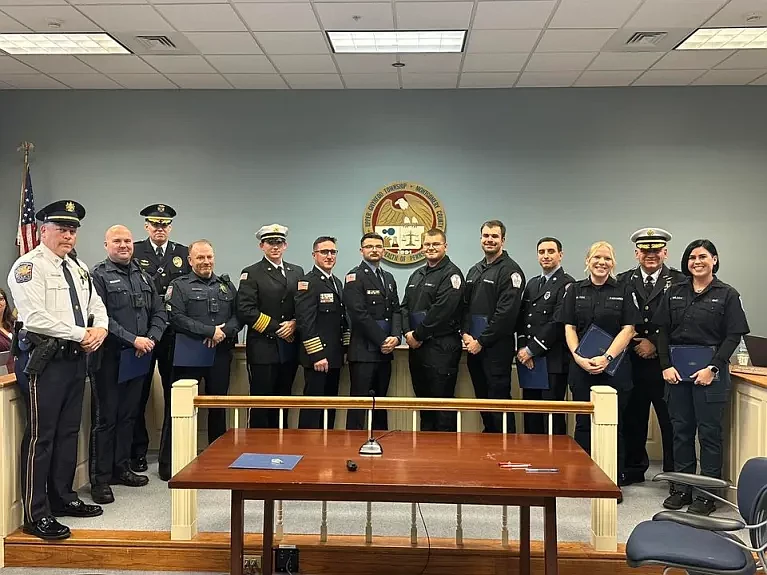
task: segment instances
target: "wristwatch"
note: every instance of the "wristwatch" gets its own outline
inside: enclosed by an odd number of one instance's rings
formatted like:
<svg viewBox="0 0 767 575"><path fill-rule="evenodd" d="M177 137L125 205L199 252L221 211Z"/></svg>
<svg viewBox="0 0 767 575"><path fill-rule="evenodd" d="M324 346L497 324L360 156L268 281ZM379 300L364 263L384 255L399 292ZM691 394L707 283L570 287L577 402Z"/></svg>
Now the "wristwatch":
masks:
<svg viewBox="0 0 767 575"><path fill-rule="evenodd" d="M719 372L720 371L718 367L711 365L709 365L708 368L714 375L717 375Z"/></svg>
<svg viewBox="0 0 767 575"><path fill-rule="evenodd" d="M608 353L605 353L605 356L608 361L608 362L612 362L614 359L614 357Z"/></svg>

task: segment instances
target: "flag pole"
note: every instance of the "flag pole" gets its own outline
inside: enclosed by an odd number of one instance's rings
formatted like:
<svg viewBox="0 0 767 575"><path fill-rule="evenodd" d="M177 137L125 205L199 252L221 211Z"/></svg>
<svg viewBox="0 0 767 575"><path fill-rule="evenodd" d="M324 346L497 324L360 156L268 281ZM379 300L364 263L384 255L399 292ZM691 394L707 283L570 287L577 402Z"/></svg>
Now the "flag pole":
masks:
<svg viewBox="0 0 767 575"><path fill-rule="evenodd" d="M29 153L34 151L34 145L32 142L22 141L17 148L17 152L24 152L22 179L20 190L19 212L17 230L17 243L21 249L22 238L20 236L22 212L23 208L27 174L29 166Z"/></svg>

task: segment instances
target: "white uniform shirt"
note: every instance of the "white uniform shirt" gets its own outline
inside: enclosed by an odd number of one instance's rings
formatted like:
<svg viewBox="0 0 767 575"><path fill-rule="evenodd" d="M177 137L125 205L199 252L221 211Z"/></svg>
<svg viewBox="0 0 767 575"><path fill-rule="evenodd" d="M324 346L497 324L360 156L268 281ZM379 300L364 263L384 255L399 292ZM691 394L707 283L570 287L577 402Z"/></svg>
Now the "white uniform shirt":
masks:
<svg viewBox="0 0 767 575"><path fill-rule="evenodd" d="M12 267L7 280L13 299L18 311L18 318L27 330L41 335L80 342L85 338L86 329L76 325L68 284L62 270L62 259L45 246L41 244L17 260ZM95 317L93 326L108 329L108 318L106 309L95 289L91 289L88 268L81 262L77 263L68 256L65 257L76 288L84 322L91 314Z"/></svg>

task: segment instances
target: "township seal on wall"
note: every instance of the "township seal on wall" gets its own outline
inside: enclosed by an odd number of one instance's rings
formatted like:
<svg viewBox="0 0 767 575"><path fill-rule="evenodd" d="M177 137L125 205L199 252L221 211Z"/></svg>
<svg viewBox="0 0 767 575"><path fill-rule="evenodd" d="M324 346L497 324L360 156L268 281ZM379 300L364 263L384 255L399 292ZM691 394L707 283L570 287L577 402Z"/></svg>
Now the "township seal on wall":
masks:
<svg viewBox="0 0 767 575"><path fill-rule="evenodd" d="M433 227L446 231L446 214L439 199L428 189L419 184L403 181L389 184L380 189L371 199L366 207L363 217L363 233L376 232L384 238L384 259L392 263L405 265L419 262L425 258L422 248L422 238L424 233Z"/></svg>

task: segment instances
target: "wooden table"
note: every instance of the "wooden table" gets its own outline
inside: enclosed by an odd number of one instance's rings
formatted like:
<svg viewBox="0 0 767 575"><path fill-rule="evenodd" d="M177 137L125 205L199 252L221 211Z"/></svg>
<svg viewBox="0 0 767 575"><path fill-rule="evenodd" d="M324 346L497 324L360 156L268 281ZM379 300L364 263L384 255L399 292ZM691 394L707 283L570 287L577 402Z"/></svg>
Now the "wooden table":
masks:
<svg viewBox="0 0 767 575"><path fill-rule="evenodd" d="M618 498L619 489L569 436L419 432L394 432L382 438L383 456L370 458L358 456L358 448L368 438L364 431L276 430L231 429L170 480L170 488L231 490L231 575L243 575L244 500L264 500L263 554L262 559L263 574L273 573L274 500L406 502L499 505L520 506L520 574L530 574L530 506L544 507L545 575L557 575L556 497ZM293 471L229 469L229 465L243 453L264 453L304 455ZM537 468L558 468L558 473L527 473L523 470L502 469L497 464L502 461L528 463ZM358 472L349 472L345 464L350 458L358 464Z"/></svg>

